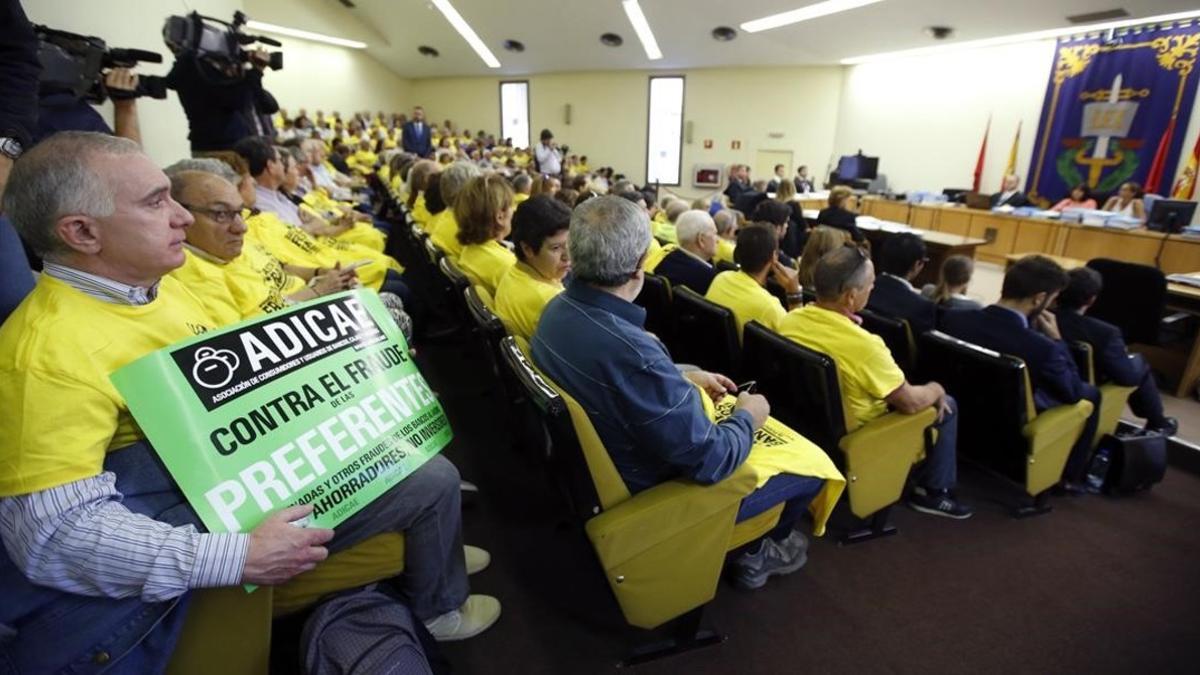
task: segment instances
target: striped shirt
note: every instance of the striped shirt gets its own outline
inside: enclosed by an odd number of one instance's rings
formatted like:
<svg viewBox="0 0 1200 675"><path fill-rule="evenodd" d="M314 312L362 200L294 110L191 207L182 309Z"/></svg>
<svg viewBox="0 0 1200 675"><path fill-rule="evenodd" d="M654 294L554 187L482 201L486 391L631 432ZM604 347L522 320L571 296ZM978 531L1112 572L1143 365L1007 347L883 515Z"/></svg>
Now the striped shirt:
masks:
<svg viewBox="0 0 1200 675"><path fill-rule="evenodd" d="M232 586L241 581L249 546L249 534L202 534L191 526L175 527L132 512L122 505L114 473L107 472L37 492L0 499L0 537L11 559L32 583L70 593L118 598L138 597L149 603L174 598L193 588ZM135 287L47 261L44 272L103 302L134 305L147 304L157 295L157 283L148 288Z"/></svg>

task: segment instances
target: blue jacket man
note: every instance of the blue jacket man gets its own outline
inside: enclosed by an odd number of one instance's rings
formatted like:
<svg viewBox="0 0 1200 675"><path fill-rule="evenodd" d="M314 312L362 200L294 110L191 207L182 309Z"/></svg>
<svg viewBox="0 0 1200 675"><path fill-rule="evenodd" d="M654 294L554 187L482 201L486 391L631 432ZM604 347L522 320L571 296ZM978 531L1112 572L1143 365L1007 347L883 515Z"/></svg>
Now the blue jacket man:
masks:
<svg viewBox="0 0 1200 675"><path fill-rule="evenodd" d="M936 320L936 305L918 292L911 283L923 270L928 260L924 243L918 234L904 233L892 236L884 242L879 255L879 265L882 273L877 279L868 303L868 309L894 318L907 320L915 336L934 329Z"/></svg>
<svg viewBox="0 0 1200 675"><path fill-rule="evenodd" d="M1118 327L1102 320L1086 315L1087 310L1094 304L1102 288L1102 279L1099 273L1087 266L1069 271L1069 284L1059 296L1057 318L1061 335L1069 342L1084 342L1091 346L1097 384L1111 382L1118 385L1136 387L1129 399L1129 406L1136 416L1146 419L1146 430L1172 435L1178 431L1178 420L1165 416L1161 396L1150 367L1142 356L1129 354L1121 331Z"/></svg>
<svg viewBox="0 0 1200 675"><path fill-rule="evenodd" d="M429 157L433 152L431 130L428 124L424 122L424 112L422 107L418 106L413 109L412 119L402 127L402 146L404 151L413 153L421 157Z"/></svg>
<svg viewBox="0 0 1200 675"><path fill-rule="evenodd" d="M1082 380L1066 342L1061 338L1055 316L1047 309L1067 283L1067 274L1057 263L1043 256L1033 255L1019 261L1005 274L1000 302L982 309L946 312L942 319L942 331L965 341L1022 359L1028 368L1034 393L1035 407L1040 410L1085 399L1093 402L1093 411L1071 453L1064 471L1064 488L1072 492L1078 490L1089 460L1099 412L1099 391Z"/></svg>
<svg viewBox="0 0 1200 675"><path fill-rule="evenodd" d="M636 493L676 477L686 477L701 483L715 483L729 476L749 455L754 432L764 424L770 411L765 397L742 392L731 416L717 424L706 417L700 395L718 397L737 390L733 382L723 375L698 371L681 373L661 343L644 329L645 310L633 303L644 282L643 264L651 238L647 213L635 203L613 195L590 199L572 212L570 247L573 276L565 291L547 303L531 342L533 362L586 411L629 492ZM770 575L793 573L805 563L807 542L793 525L823 485L822 479L781 473L742 500L738 515L739 522L781 503L785 504L776 528L733 561L735 582L747 589L760 588Z"/></svg>

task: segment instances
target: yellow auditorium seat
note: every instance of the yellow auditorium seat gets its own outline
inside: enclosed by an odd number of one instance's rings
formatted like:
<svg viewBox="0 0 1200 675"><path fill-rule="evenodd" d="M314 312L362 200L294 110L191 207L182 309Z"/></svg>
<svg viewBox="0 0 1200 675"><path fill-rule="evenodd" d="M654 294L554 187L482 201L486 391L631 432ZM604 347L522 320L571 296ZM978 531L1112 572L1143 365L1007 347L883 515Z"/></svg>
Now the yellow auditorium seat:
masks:
<svg viewBox="0 0 1200 675"><path fill-rule="evenodd" d="M758 390L770 400L773 415L822 448L845 475L848 507L857 522L842 533L841 539L846 542L856 542L895 533L896 529L888 523L888 510L902 497L911 466L924 457L927 429L934 421L936 415L932 408L913 415L892 412L873 420L851 433L846 432L845 415L836 365L829 356L807 348L768 329L754 320L744 328L742 363L744 376L757 382Z"/></svg>
<svg viewBox="0 0 1200 675"><path fill-rule="evenodd" d="M586 414L578 403L537 370L526 357L528 345L511 336L502 341L507 363L519 370L518 379L526 384L526 393L542 413L556 453L569 475L565 476L574 503L627 623L650 630L678 618L698 623L699 610L714 597L727 552L766 534L778 521L782 505L737 525L735 521L742 499L756 489L756 473L745 464L723 481L705 486L685 479L673 479L632 496L629 492Z"/></svg>
<svg viewBox="0 0 1200 675"><path fill-rule="evenodd" d="M1092 404L1085 400L1036 412L1028 369L1021 359L983 348L935 331L922 335L921 356L928 377L941 383L956 400L959 406L958 447L960 456L971 458L1020 485L1033 501L1016 507L1014 515L1020 517L1049 512L1047 497L1049 489L1059 482L1072 447L1078 439L1092 410Z"/></svg>
<svg viewBox="0 0 1200 675"><path fill-rule="evenodd" d="M1091 447L1096 447L1105 434L1114 434L1130 395L1137 389L1133 386L1123 386L1112 383L1098 384L1094 365L1093 350L1091 344L1080 341L1070 345L1081 375L1091 384L1097 386L1101 396L1100 410L1097 429Z"/></svg>
<svg viewBox="0 0 1200 675"><path fill-rule="evenodd" d="M328 594L362 586L399 575L404 569L404 536L397 533L383 533L331 556L315 568L278 587L261 587L251 594L240 587L198 590L193 595L183 630L167 672L173 675L260 675L268 672L272 619L306 609Z"/></svg>

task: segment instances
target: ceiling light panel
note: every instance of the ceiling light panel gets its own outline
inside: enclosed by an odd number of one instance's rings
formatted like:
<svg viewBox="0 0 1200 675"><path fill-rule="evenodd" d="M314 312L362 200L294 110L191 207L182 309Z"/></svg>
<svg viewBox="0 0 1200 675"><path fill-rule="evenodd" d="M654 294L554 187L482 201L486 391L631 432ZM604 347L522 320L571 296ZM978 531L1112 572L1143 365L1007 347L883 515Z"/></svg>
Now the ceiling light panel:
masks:
<svg viewBox="0 0 1200 675"><path fill-rule="evenodd" d="M772 15L740 24L741 29L747 32L755 33L851 10L881 2L883 0L828 0L793 10Z"/></svg>
<svg viewBox="0 0 1200 675"><path fill-rule="evenodd" d="M439 10L460 35L471 47L489 68L500 68L501 64L495 56L448 0L431 0L432 4Z"/></svg>
<svg viewBox="0 0 1200 675"><path fill-rule="evenodd" d="M623 0L623 8L637 35L649 60L657 60L663 57L653 33L637 0Z"/></svg>
<svg viewBox="0 0 1200 675"><path fill-rule="evenodd" d="M329 36L318 33L271 24L252 20L246 22L246 28L253 30L318 42L326 43L349 48L360 49L367 48L367 43Z"/></svg>

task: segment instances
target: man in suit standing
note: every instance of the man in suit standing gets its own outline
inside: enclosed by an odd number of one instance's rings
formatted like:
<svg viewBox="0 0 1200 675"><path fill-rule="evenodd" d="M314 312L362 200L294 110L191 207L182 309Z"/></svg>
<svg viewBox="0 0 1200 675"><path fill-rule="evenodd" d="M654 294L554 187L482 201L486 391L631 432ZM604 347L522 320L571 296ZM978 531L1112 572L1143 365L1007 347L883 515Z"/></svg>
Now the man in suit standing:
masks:
<svg viewBox="0 0 1200 675"><path fill-rule="evenodd" d="M430 126L424 122L424 110L420 105L413 108L412 119L402 127L402 146L404 151L412 153L423 158L430 157L433 151Z"/></svg>
<svg viewBox="0 0 1200 675"><path fill-rule="evenodd" d="M1000 301L983 309L948 312L942 318L942 330L950 335L974 344L1022 359L1028 368L1034 393L1034 403L1038 411L1086 399L1093 404L1093 410L1071 452L1064 470L1062 488L1069 493L1083 494L1082 483L1091 452L1092 441L1098 424L1099 394L1097 389L1081 379L1068 347L1062 338L1055 317L1047 309L1067 284L1067 274L1055 261L1040 255L1031 255L1020 260L1009 269L1004 278Z"/></svg>
<svg viewBox="0 0 1200 675"><path fill-rule="evenodd" d="M881 247L879 259L881 273L869 298L868 308L887 316L907 320L915 336L930 331L936 326L936 305L921 295L911 282L920 274L928 260L925 244L919 235L906 233L890 236Z"/></svg>
<svg viewBox="0 0 1200 675"><path fill-rule="evenodd" d="M665 256L655 269L655 273L668 279L673 286L686 286L702 296L707 293L716 273L711 261L717 247L717 230L713 219L706 211L692 209L681 214L676 221L678 248Z"/></svg>
<svg viewBox="0 0 1200 675"><path fill-rule="evenodd" d="M1020 180L1018 176L1009 174L1005 176L1002 183L1002 191L992 195L991 200L991 207L995 208L999 206L1010 206L1014 208L1018 208L1032 205L1025 193L1019 190L1019 184Z"/></svg>
<svg viewBox="0 0 1200 675"><path fill-rule="evenodd" d="M1165 416L1160 393L1150 368L1142 356L1129 354L1119 327L1085 314L1094 303L1103 287L1100 273L1088 267L1081 267L1070 271L1068 286L1059 294L1057 317L1060 331L1064 339L1070 342L1085 342L1091 345L1097 383L1109 381L1121 386L1137 387L1129 399L1129 406L1135 415L1146 420L1145 429L1171 436L1178 432L1178 420Z"/></svg>

